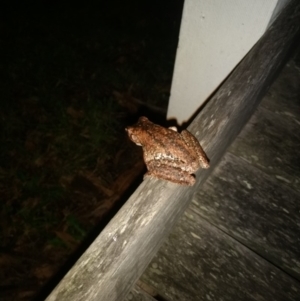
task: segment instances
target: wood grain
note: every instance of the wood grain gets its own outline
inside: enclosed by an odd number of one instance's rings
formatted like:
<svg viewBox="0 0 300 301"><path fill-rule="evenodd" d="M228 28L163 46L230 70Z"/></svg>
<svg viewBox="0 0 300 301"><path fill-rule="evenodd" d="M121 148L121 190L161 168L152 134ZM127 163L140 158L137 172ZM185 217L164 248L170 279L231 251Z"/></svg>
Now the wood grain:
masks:
<svg viewBox="0 0 300 301"><path fill-rule="evenodd" d="M214 168L206 170L200 170L197 174L197 183L191 188L185 188L158 180L148 180L144 181L112 220L74 265L48 297L47 301L61 300L68 301L119 301L124 299L143 272L189 204L192 194L197 191ZM251 51L228 78L223 85L195 119L188 129L198 138L211 161L212 168L214 166L251 116L266 89L273 79L275 74L279 70L298 31L299 21L299 0L293 0L290 4Z"/></svg>

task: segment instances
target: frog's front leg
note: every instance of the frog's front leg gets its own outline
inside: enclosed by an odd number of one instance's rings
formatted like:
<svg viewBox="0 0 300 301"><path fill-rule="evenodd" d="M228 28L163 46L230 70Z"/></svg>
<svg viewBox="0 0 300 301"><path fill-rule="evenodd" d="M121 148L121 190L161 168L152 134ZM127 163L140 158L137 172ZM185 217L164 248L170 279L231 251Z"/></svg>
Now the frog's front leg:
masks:
<svg viewBox="0 0 300 301"><path fill-rule="evenodd" d="M145 177L149 176L158 178L173 182L177 184L184 185L193 186L195 182L195 177L187 172L183 170L179 167L170 166L169 164L162 163L156 160L152 160L148 162L147 163L148 172L143 176Z"/></svg>

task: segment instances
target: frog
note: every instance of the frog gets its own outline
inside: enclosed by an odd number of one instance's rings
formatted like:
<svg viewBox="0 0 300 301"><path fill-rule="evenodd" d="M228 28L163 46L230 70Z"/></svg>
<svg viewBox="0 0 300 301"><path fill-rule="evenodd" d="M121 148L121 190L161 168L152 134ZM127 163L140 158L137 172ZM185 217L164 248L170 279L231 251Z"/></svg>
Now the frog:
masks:
<svg viewBox="0 0 300 301"><path fill-rule="evenodd" d="M182 185L193 186L196 180L194 174L200 167L205 169L209 168L209 160L207 156L196 137L191 134L188 130L183 130L179 133L175 127L166 128L152 122L146 116L141 116L136 124L125 128L130 140L143 149L143 158L147 168L147 172L144 176L144 179L148 177L161 179Z"/></svg>

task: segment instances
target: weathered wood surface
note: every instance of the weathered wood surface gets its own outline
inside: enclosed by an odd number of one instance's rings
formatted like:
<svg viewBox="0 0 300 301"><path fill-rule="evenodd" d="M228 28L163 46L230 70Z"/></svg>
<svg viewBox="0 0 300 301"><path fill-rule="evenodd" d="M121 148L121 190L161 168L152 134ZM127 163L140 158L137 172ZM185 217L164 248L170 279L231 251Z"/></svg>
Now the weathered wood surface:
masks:
<svg viewBox="0 0 300 301"><path fill-rule="evenodd" d="M300 283L289 276L232 238L221 231L194 212L188 209L168 239L153 260L143 275L142 280L154 287L166 296L166 300L179 301L217 300L228 301L236 300L249 301L295 301L300 299Z"/></svg>
<svg viewBox="0 0 300 301"><path fill-rule="evenodd" d="M283 270L292 275L300 280L300 194L295 192L281 184L279 180L275 180L270 176L253 167L248 163L228 153L222 160L216 171L205 184L202 191L197 194L190 208L211 223Z"/></svg>
<svg viewBox="0 0 300 301"><path fill-rule="evenodd" d="M300 300L300 195L299 190L300 154L298 150L300 143L300 71L292 59L286 65L246 126L228 150L217 167L194 198L187 211L185 217L181 219L175 230L151 263L142 277L144 281L167 296L167 300Z"/></svg>
<svg viewBox="0 0 300 301"><path fill-rule="evenodd" d="M151 294L149 294L138 285L136 285L127 296L125 299L125 301L132 301L130 300L139 301L157 301L157 299L153 298ZM148 286L146 289L147 290L149 290Z"/></svg>
<svg viewBox="0 0 300 301"><path fill-rule="evenodd" d="M292 59L282 71L279 77L264 98L258 110L248 123L242 133L231 147L229 151L243 159L264 172L277 179L281 183L300 192L300 157L299 152L300 138L299 134L300 122L300 73Z"/></svg>
<svg viewBox="0 0 300 301"><path fill-rule="evenodd" d="M193 208L203 217L265 258L299 280L300 280L300 157L299 149L300 141L300 73L292 60L285 67L254 115L230 148L218 167L195 198Z"/></svg>
<svg viewBox="0 0 300 301"><path fill-rule="evenodd" d="M187 188L157 180L148 180L144 181L112 220L66 275L49 296L47 301L61 300L68 301L123 300L147 266L189 203L192 195L196 191L211 172L213 168L206 170L202 170L197 173L197 184L192 188ZM189 128L197 137L206 151L214 166L252 114L266 88L279 68L298 30L299 18L297 14L299 3L295 0L291 4L257 44L195 119Z"/></svg>

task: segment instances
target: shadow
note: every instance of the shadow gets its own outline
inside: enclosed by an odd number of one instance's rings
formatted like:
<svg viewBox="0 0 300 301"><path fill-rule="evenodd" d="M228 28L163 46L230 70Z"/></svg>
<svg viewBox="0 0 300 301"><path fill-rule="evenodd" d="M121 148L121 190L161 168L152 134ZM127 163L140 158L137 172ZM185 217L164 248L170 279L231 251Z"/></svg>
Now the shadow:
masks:
<svg viewBox="0 0 300 301"><path fill-rule="evenodd" d="M46 299L53 290L59 283L76 262L88 248L99 235L106 226L126 202L143 180L144 170L133 182L128 189L127 189L118 202L116 202L112 209L102 218L100 223L96 226L94 228L86 237L80 244L76 250L71 254L67 260L61 267L57 273L46 283L32 300L35 301L40 301Z"/></svg>

